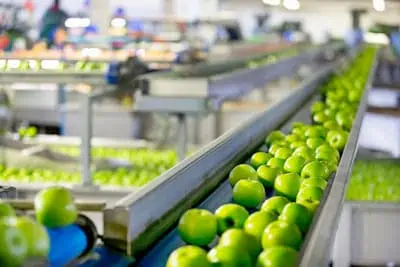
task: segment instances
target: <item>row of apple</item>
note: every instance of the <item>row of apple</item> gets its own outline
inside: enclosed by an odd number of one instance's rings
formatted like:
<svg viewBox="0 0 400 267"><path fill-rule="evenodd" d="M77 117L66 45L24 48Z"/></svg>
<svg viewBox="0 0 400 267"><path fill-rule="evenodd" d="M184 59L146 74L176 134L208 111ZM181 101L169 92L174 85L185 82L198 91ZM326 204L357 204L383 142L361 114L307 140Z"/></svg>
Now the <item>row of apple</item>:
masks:
<svg viewBox="0 0 400 267"><path fill-rule="evenodd" d="M0 266L9 267L18 267L26 262L35 258L48 258L50 251L51 241L49 237L48 229L56 229L70 225L76 221L78 214L72 195L67 189L60 187L53 187L42 190L38 193L34 200L35 216L30 216L26 215L18 216L16 212L10 205L3 201L0 201Z"/></svg>
<svg viewBox="0 0 400 267"><path fill-rule="evenodd" d="M135 187L144 185L175 165L177 161L177 156L174 150L127 149L103 148L93 148L93 156L96 158L111 158L128 160L134 167L130 169L124 168L120 168L113 170L99 170L93 173L93 183L102 186L116 186L118 187L135 186ZM34 168L19 168L7 167L0 165L0 181L11 183L44 183L79 184L81 181L81 174L78 172L72 172L57 170ZM54 147L54 150L74 156L79 156L80 151L78 147Z"/></svg>
<svg viewBox="0 0 400 267"><path fill-rule="evenodd" d="M327 187L339 163L341 155L345 147L370 70L375 52L374 48L365 48L348 68L332 77L329 82L321 87L322 101L315 102L311 108L313 122L311 126L300 122L293 123L290 131L287 135L280 131L274 131L268 134L263 147L250 158L248 162L238 165L232 169L229 175L229 181L232 187L232 203L222 205L214 213L204 209L191 209L185 212L179 220L178 229L181 238L187 245L180 247L171 253L166 263L167 267L209 266L238 267L294 267L298 260L298 254ZM272 191L274 196L267 198Z"/></svg>
<svg viewBox="0 0 400 267"><path fill-rule="evenodd" d="M347 192L346 199L350 201L371 201L394 202L400 202L400 182L399 178L400 170L400 165L398 161L390 160L358 160L354 165L352 176L349 182L349 186Z"/></svg>
<svg viewBox="0 0 400 267"><path fill-rule="evenodd" d="M5 71L38 71L42 70L61 71L69 70L74 71L83 71L87 72L94 71L106 71L108 64L103 62L96 62L85 60L80 61L76 62L64 62L57 60L22 60L14 59L16 60L9 59L11 60L4 60L0 61L0 70Z"/></svg>

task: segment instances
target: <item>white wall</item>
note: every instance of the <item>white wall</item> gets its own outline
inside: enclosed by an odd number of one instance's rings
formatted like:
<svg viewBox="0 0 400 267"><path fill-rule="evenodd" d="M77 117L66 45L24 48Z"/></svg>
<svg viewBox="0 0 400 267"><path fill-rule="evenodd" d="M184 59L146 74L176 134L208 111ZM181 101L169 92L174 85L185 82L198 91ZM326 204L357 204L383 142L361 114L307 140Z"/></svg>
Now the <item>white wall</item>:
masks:
<svg viewBox="0 0 400 267"><path fill-rule="evenodd" d="M361 18L362 26L365 30L376 21L390 23L395 23L400 24L400 4L387 3L387 10L384 12L377 12L373 11L371 6L370 1L335 1L329 0L322 2L309 1L300 0L302 6L299 11L291 11L281 8L268 8L260 2L262 0L249 0L245 1L235 0L222 0L221 5L221 9L225 10L238 12L239 19L242 11L254 14L265 12L269 12L271 16L270 20L271 24L279 24L285 20L295 20L302 21L304 30L312 34L312 37L317 41L323 39L326 31L330 31L335 36L343 37L349 29L351 25L351 18L349 11L354 8L368 8L369 12Z"/></svg>

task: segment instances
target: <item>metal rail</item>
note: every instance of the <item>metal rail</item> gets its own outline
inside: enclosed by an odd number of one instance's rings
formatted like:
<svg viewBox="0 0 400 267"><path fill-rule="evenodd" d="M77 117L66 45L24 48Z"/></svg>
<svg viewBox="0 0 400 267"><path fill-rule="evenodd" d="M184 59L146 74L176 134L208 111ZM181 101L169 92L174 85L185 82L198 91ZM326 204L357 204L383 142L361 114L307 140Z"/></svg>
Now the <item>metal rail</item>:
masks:
<svg viewBox="0 0 400 267"><path fill-rule="evenodd" d="M106 84L104 76L104 72L98 71L83 72L73 71L33 71L29 72L19 71L5 71L0 74L0 84L28 83L30 84L35 83L40 83L47 84L51 83L60 84L89 84L95 86L102 85L100 86L105 86Z"/></svg>
<svg viewBox="0 0 400 267"><path fill-rule="evenodd" d="M225 180L229 170L261 145L267 133L281 126L297 112L299 106L303 105L314 93L318 85L328 77L338 66L338 61L324 67L311 78L304 82L297 91L275 106L234 130L230 131L211 143L191 158L186 160L146 186L142 191L137 194L128 196L117 203L116 207L105 210L105 244L117 247L124 250L130 255L145 251L171 227L185 210L196 205Z"/></svg>
<svg viewBox="0 0 400 267"><path fill-rule="evenodd" d="M100 212L106 207L106 203L102 202L86 201L79 200L75 202L75 204L78 210L87 212L90 211ZM16 209L21 210L33 210L34 208L34 204L32 200L13 199L9 199L4 202L6 202Z"/></svg>
<svg viewBox="0 0 400 267"><path fill-rule="evenodd" d="M340 216L344 201L345 192L358 147L358 139L360 132L362 121L367 108L368 98L368 94L372 86L375 75L375 71L377 66L378 52L374 60L373 66L371 70L364 94L359 106L357 114L338 168L332 183L328 189L329 194L325 194L326 196L319 211L315 216L313 225L310 227L311 231L308 235L308 239L305 241L299 266L302 267L327 266L330 259L331 246L333 245L336 230L338 226Z"/></svg>

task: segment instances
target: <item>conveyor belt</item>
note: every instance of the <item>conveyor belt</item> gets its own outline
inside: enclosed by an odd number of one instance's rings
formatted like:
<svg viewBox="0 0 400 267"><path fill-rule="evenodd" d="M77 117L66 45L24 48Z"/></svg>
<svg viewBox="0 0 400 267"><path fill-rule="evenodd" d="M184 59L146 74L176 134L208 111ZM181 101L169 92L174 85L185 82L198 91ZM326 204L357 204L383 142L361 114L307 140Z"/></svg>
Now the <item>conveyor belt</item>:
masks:
<svg viewBox="0 0 400 267"><path fill-rule="evenodd" d="M277 129L285 130L291 121L299 121L310 122L308 109L313 97L319 84L327 78L332 71L339 68L339 63L333 63L322 69L302 85L300 89L283 101L271 109L264 112L241 127L227 133L207 146L196 155L182 163L151 183L141 192L133 196L129 196L118 202L116 208L105 211L105 240L109 244L124 250L129 254L138 255L138 266L164 266L169 253L182 244L178 237L176 230L168 231L173 226L183 211L200 203L201 207L213 210L218 206L231 200L231 190L226 181L226 176L233 166L247 159L250 153L259 148L268 132ZM367 105L365 93L360 105L348 142L343 154L339 167L328 188L319 210L314 217L313 225L304 242L300 265L305 267L316 266L326 266L330 259L330 249L338 222L348 178L357 149L360 127ZM375 65L371 73L366 92L371 88Z"/></svg>

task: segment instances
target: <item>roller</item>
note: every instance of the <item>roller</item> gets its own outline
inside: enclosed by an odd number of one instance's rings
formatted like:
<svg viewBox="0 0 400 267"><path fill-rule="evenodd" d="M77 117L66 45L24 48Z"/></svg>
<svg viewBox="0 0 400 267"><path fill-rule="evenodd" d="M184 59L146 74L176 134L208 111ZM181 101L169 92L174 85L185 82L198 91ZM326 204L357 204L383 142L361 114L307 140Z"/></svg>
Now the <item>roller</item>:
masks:
<svg viewBox="0 0 400 267"><path fill-rule="evenodd" d="M48 257L49 263L51 267L57 267L64 266L71 263L88 254L95 246L97 239L97 231L95 225L90 219L83 215L79 215L78 219L75 224L74 224L59 228L48 228L47 230L50 240L50 252Z"/></svg>

